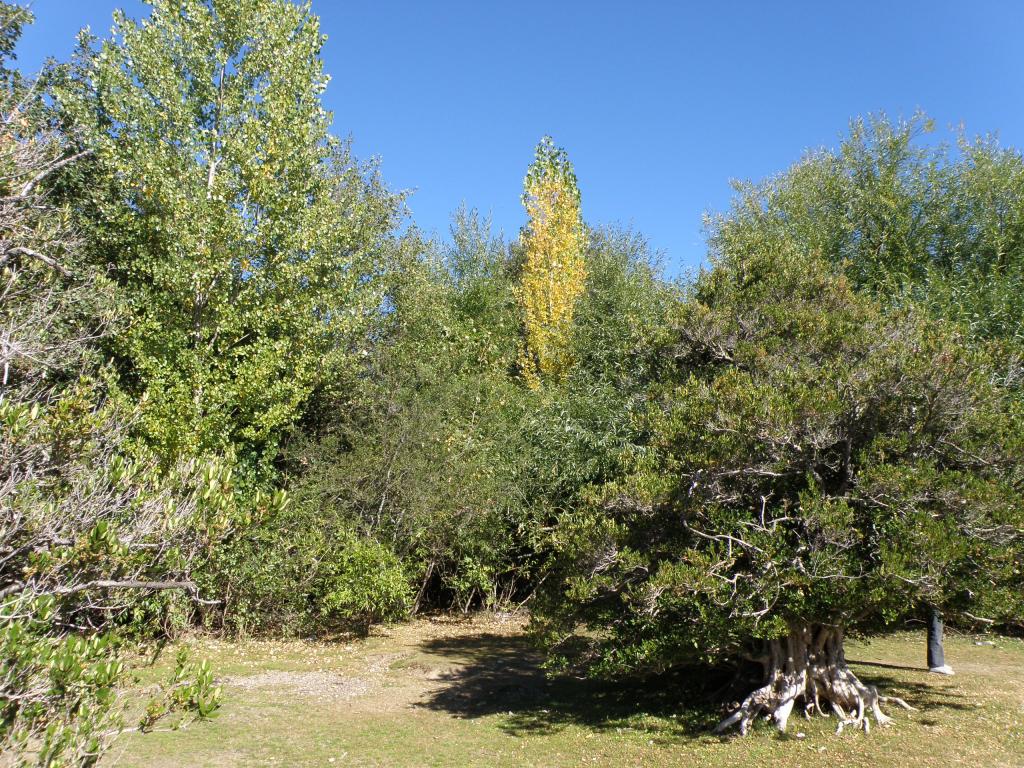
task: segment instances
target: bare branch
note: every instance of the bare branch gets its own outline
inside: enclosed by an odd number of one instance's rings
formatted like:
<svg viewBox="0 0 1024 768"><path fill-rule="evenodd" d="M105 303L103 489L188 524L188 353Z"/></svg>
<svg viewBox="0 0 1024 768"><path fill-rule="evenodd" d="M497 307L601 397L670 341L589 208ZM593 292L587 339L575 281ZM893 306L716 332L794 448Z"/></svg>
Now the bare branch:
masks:
<svg viewBox="0 0 1024 768"><path fill-rule="evenodd" d="M50 175L55 172L83 158L93 154L93 149L87 149L62 159L51 164L39 172L22 187L17 197L24 198L31 194L35 187Z"/></svg>
<svg viewBox="0 0 1024 768"><path fill-rule="evenodd" d="M54 259L30 248L23 246L16 246L8 251L4 256L0 257L0 269L10 261L12 255L22 255L36 260L55 270L65 277L71 277L71 273Z"/></svg>

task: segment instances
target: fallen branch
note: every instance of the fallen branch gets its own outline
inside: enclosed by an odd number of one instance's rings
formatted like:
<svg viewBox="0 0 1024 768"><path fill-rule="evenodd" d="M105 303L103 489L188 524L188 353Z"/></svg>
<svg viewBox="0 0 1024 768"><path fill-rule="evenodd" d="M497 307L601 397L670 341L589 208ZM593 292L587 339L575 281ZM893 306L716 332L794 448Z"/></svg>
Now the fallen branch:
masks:
<svg viewBox="0 0 1024 768"><path fill-rule="evenodd" d="M988 618L982 617L977 616L971 613L964 611L963 615L972 620L982 623L991 625L996 623L996 620Z"/></svg>

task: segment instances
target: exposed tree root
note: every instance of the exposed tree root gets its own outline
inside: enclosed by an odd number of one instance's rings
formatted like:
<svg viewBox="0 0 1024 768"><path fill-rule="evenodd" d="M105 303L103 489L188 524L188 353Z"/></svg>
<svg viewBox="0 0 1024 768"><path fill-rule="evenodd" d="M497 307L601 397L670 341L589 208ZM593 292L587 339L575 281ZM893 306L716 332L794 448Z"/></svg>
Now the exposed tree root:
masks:
<svg viewBox="0 0 1024 768"><path fill-rule="evenodd" d="M802 627L792 631L787 638L770 641L767 655L761 659L766 668L766 684L749 695L736 710L718 724L714 731L719 734L738 722L741 735L746 735L752 722L762 714L773 720L779 731L783 733L798 701L802 702L804 714L808 719L815 712L827 718L833 712L838 718L837 734L847 726L861 727L867 733L870 729L869 714L881 726L887 725L893 720L881 711L881 704L890 702L909 710L914 709L900 698L880 696L875 686L866 686L849 669L844 655L842 630L831 627Z"/></svg>

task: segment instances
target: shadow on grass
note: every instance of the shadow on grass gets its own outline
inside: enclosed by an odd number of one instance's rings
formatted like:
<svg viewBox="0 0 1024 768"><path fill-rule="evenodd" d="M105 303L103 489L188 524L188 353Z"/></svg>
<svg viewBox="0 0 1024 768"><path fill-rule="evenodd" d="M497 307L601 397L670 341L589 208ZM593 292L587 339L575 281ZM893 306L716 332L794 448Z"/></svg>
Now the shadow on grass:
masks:
<svg viewBox="0 0 1024 768"><path fill-rule="evenodd" d="M461 718L473 718L499 714L506 715L500 727L511 735L551 734L573 724L599 731L642 727L649 737L670 739L707 734L722 715L710 694L728 680L719 673L692 674L670 673L650 678L611 682L565 676L548 677L541 666L542 659L526 637L489 634L475 636L434 639L423 644L422 651L465 665L440 679L439 686L420 706Z"/></svg>
<svg viewBox="0 0 1024 768"><path fill-rule="evenodd" d="M847 663L854 665L880 668L918 673L927 671L919 667L915 667L877 662L861 661L850 659Z"/></svg>
<svg viewBox="0 0 1024 768"><path fill-rule="evenodd" d="M903 671L909 668L888 665L850 661L855 673L862 682L876 687L882 696L888 695L901 697L920 711L933 713L938 709L967 710L975 710L975 702L963 694L949 688L936 685L937 681L927 679L936 677L919 669L910 669L913 675L896 677L869 670L856 669L856 667L886 668ZM889 714L897 713L902 710L883 704L883 709Z"/></svg>
<svg viewBox="0 0 1024 768"><path fill-rule="evenodd" d="M542 659L527 637L496 634L481 635L433 639L422 644L421 651L460 665L458 669L440 678L438 687L418 706L468 719L500 714L505 715L499 727L511 735L540 735L554 733L568 726L583 726L596 732L631 728L642 729L648 738L664 742L698 737L713 738L710 731L723 715L723 696L736 700L757 686L743 683L742 692L732 689L726 694L731 676L718 670L692 669L645 678L611 682L565 676L547 677L541 665ZM877 686L880 692L901 696L921 711L941 708L970 709L973 705L955 692L906 675L895 677L864 670L859 674L865 683ZM923 676L922 670L909 670Z"/></svg>

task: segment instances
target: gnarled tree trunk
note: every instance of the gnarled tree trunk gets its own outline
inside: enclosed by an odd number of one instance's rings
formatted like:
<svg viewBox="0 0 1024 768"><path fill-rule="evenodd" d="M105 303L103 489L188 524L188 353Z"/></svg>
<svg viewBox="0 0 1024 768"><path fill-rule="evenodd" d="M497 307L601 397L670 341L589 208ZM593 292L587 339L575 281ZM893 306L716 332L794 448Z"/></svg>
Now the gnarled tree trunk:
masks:
<svg viewBox="0 0 1024 768"><path fill-rule="evenodd" d="M909 710L914 709L901 699L880 695L875 687L865 685L848 668L843 649L843 631L839 627L795 627L787 637L769 641L766 655L760 659L766 667L766 683L746 698L740 706L716 727L715 732L721 732L738 722L741 734L745 736L753 720L762 714L773 720L780 732L785 732L789 718L798 702L802 703L805 717L809 718L814 711L826 717L834 713L839 719L837 734L847 725L858 726L869 732L869 714L881 725L888 725L892 720L881 711L881 702L893 702Z"/></svg>

